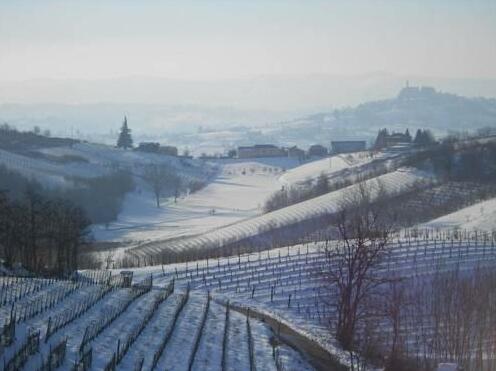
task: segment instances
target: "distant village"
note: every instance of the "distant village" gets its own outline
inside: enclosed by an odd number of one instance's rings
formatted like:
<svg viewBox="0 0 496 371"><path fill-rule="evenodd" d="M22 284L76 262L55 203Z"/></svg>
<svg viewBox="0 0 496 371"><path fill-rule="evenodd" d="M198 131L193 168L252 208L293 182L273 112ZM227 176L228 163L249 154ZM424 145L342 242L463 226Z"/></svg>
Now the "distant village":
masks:
<svg viewBox="0 0 496 371"><path fill-rule="evenodd" d="M366 140L341 140L331 141L329 147L319 144L312 145L306 150L294 146L288 147L280 147L273 144L257 144L249 146L240 146L235 149L231 149L224 155L211 155L203 154L198 158L203 159L245 159L275 157L281 157L294 158L302 161L309 158L320 157L324 157L333 154L348 153L364 151L368 149L373 150L380 150L392 152L399 152L407 150L415 146L424 146L436 143L434 137L430 131L426 130L418 129L414 138L410 133L408 128L404 133L394 131L390 133L388 129L381 129L378 133L377 137L373 145L369 149ZM192 158L188 153L179 156L177 147L166 145L162 145L157 142L141 142L135 150L145 152L162 154L172 156Z"/></svg>

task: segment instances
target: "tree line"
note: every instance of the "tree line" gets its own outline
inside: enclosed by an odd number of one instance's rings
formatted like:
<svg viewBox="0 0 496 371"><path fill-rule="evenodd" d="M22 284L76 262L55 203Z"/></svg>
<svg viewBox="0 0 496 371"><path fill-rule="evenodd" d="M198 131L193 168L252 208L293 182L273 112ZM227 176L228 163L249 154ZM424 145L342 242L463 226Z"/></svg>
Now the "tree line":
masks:
<svg viewBox="0 0 496 371"><path fill-rule="evenodd" d="M92 178L69 178L67 187L45 187L40 183L33 179L28 179L16 171L8 169L3 165L0 165L0 190L6 191L9 198L23 198L25 189L29 187L35 189L41 194L51 199L56 198L67 200L82 209L92 224L112 222L115 219L120 211L122 202L126 194L134 189L135 185L132 175L128 171L122 170L115 170L106 175Z"/></svg>
<svg viewBox="0 0 496 371"><path fill-rule="evenodd" d="M4 166L0 166L0 257L4 265L10 268L19 265L31 272L64 276L77 269L81 246L90 238L88 228L90 224L110 222L118 216L124 195L135 187L131 174L124 171L116 171L109 175L87 179L72 179L72 185L67 187L47 188L34 180L30 180Z"/></svg>
<svg viewBox="0 0 496 371"><path fill-rule="evenodd" d="M496 141L480 142L476 140L471 140L465 141L448 137L438 145L417 154L411 158L412 165L418 167L428 170L432 170L435 174L445 180L484 182L494 182L496 179Z"/></svg>
<svg viewBox="0 0 496 371"><path fill-rule="evenodd" d="M41 194L37 189L30 185L23 193L21 197L11 199L5 191L0 193L0 251L3 264L7 267L13 267L18 264L31 272L59 275L67 275L77 268L79 251L87 236L87 228L90 223L81 208L66 200L59 198L49 198Z"/></svg>

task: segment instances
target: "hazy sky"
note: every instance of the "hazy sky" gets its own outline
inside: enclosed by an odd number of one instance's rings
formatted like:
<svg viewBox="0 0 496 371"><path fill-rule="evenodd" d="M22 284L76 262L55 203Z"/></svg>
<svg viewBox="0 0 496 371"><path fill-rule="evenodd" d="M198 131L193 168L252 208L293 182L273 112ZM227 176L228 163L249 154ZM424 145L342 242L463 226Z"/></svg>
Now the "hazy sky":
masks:
<svg viewBox="0 0 496 371"><path fill-rule="evenodd" d="M20 80L38 78L72 78L93 79L129 76L155 76L186 79L214 79L279 74L321 74L346 75L380 71L404 75L423 75L443 77L496 77L496 0L476 1L441 0L433 1L390 0L344 1L174 1L118 0L8 1L0 0L0 80Z"/></svg>

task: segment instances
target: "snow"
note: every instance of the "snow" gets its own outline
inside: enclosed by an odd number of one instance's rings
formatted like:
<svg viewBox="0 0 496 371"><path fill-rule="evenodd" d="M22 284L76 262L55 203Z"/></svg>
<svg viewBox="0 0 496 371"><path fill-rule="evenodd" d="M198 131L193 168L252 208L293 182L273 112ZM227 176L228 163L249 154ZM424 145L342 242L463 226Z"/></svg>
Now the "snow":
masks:
<svg viewBox="0 0 496 371"><path fill-rule="evenodd" d="M267 344L270 344L274 342L274 336L268 326L260 321L250 318L250 322L251 330L253 335L254 349L254 354L256 361L264 365L264 370L270 371L274 371L277 369L274 361L271 348L267 347ZM296 358L294 354L292 359Z"/></svg>
<svg viewBox="0 0 496 371"><path fill-rule="evenodd" d="M229 343L237 346L230 346L227 355L227 369L231 371L237 370L241 371L246 370L250 370L250 363L249 358L242 356L248 354L248 339L246 322L246 318L241 314L231 309L229 321L230 320L228 338L229 336Z"/></svg>
<svg viewBox="0 0 496 371"><path fill-rule="evenodd" d="M16 171L25 177L35 179L44 185L49 187L64 186L68 184L66 176L75 175L80 175L83 173L88 174L88 169L81 169L80 165L78 170L66 166L53 164L47 161L42 160L16 154L2 150L0 150L0 163L10 170Z"/></svg>
<svg viewBox="0 0 496 371"><path fill-rule="evenodd" d="M193 369L203 370L204 369L221 369L222 357L222 343L219 347L219 340L223 339L225 323L225 314L226 310L223 306L211 301L207 319L193 366Z"/></svg>
<svg viewBox="0 0 496 371"><path fill-rule="evenodd" d="M93 354L93 365L102 365L97 369L101 369L111 360L113 353L117 351L117 343L120 338L121 346L125 342L126 336L131 333L134 328L139 322L144 315L151 306L155 298L158 294L158 290L152 290L131 304L129 308L113 322L111 326L105 331L96 337L91 343L92 348L99 351Z"/></svg>
<svg viewBox="0 0 496 371"><path fill-rule="evenodd" d="M221 244L238 241L244 238L256 235L270 227L278 227L285 226L323 215L335 213L339 210L344 200L356 193L358 185L353 185L348 187L293 205L256 217L244 220L224 227L211 230L199 236L175 240L159 241L129 249L129 253L141 255L160 253L165 248L177 251L199 248L205 248L209 245ZM389 194L399 194L410 186L417 185L422 182L427 183L432 179L430 175L421 171L409 168L402 168L393 172L365 181L374 198L383 186Z"/></svg>
<svg viewBox="0 0 496 371"><path fill-rule="evenodd" d="M196 330L200 324L201 317L200 315L206 302L206 295L191 295L185 307L181 313L174 329L173 334L168 343L157 365L157 369L162 370L187 370L189 357L192 351Z"/></svg>
<svg viewBox="0 0 496 371"><path fill-rule="evenodd" d="M93 307L83 316L65 327L54 336L51 343L55 344L56 340L66 336L68 337L67 348L66 365L72 365L78 358L79 350L86 328L92 323L101 319L103 315L109 313L113 308L121 306L129 300L130 294L129 289L125 289L115 291L106 296L101 303L99 303ZM101 356L97 358L101 368L105 361L109 362L112 352L116 351L113 347L101 349L104 354ZM102 356L109 357L102 360Z"/></svg>
<svg viewBox="0 0 496 371"><path fill-rule="evenodd" d="M280 187L276 178L281 168L270 167L256 162L242 162L224 165L217 177L204 188L197 192L180 198L175 203L173 199L164 199L164 203L160 208L156 207L154 196L145 188L141 188L127 195L124 201L122 210L115 222L109 224L108 228L102 225L93 226L93 233L96 240L145 242L160 239L172 238L203 233L210 229L233 223L260 214L265 199Z"/></svg>
<svg viewBox="0 0 496 371"><path fill-rule="evenodd" d="M108 174L118 169L126 169L139 178L145 166L149 164L166 164L176 169L179 175L185 179L207 180L215 171L215 166L198 160L184 159L176 157L136 151L119 149L105 145L86 143L79 143L69 146L43 148L36 151L41 155L37 158L34 150L31 157L2 150L0 150L0 163L12 170L17 171L26 177L35 179L44 185L49 187L62 186L70 186L72 178L91 178ZM63 156L72 156L82 161L74 160L70 161ZM55 161L44 158L48 156Z"/></svg>
<svg viewBox="0 0 496 371"><path fill-rule="evenodd" d="M282 184L290 186L293 185L298 185L304 183L309 180L313 180L323 173L328 177L341 170L360 165L371 161L372 157L369 157L369 152L359 152L356 153L336 155L324 158L316 161L310 162L295 168L289 170L279 178Z"/></svg>
<svg viewBox="0 0 496 371"><path fill-rule="evenodd" d="M174 293L167 298L165 302L160 305L156 313L142 333L130 349L121 362L122 369L133 369L137 361L142 357L144 357L143 370L151 369L153 357L153 355L164 336L165 330L166 328L170 327L172 318L175 310L179 304L182 294Z"/></svg>
<svg viewBox="0 0 496 371"><path fill-rule="evenodd" d="M494 198L489 200L483 201L433 220L419 226L419 228L438 229L458 229L463 230L496 231L496 198Z"/></svg>
<svg viewBox="0 0 496 371"><path fill-rule="evenodd" d="M324 304L328 297L324 289L322 279L316 275L325 259L325 248L332 248L336 241L291 246L238 256L161 266L134 269L136 279L153 273L156 285L161 285L174 277L178 286L185 285L187 281L193 289L209 291L218 303L229 301L233 307L250 308L252 313L258 313L273 318L309 339L316 342L345 363L349 361L349 355L341 351L335 340L328 331L328 320L333 314ZM437 270L441 261L444 269L471 269L475 267L494 267L496 262L496 252L487 239L471 240L435 239L427 240L423 237L417 239L404 237L390 242L391 256L377 269L387 275L407 278L428 276ZM291 293L291 305L288 307L288 297ZM276 289L272 300L271 289Z"/></svg>
<svg viewBox="0 0 496 371"><path fill-rule="evenodd" d="M304 337L310 342L315 342L346 364L347 355L338 348L327 327L327 320L332 313L322 310L316 314L316 305L323 297L319 291L323 281L314 275L324 258L326 246L332 248L334 241L286 247L233 257L134 269L134 280L138 282L152 273L155 286L151 291L137 298L88 345L93 349L93 369L101 369L110 360L120 338L122 344L139 322L150 310L161 289L175 279L177 290L158 306L143 330L132 344L118 368L130 371L143 356L145 369L149 369L155 352L171 325L173 315L188 282L191 288L190 295L159 361L157 369L186 370L192 353L195 336L198 332L207 299L207 292L213 296L194 361L194 369L217 370L222 358L222 349L225 321L225 307L221 304L230 299L231 305L227 346L227 370L249 370L249 351L246 318L237 308L250 308L252 315L250 320L257 369L276 370L275 361L272 356L274 345L279 360L287 370L313 370L306 358L284 343L284 336L273 341L275 335L265 323L259 321L257 313L273 319ZM86 327L113 308L122 306L132 297L130 289L114 289L80 317L59 330L46 343L44 339L48 318L73 308L77 303L88 299L92 293L101 289L100 285L84 285L52 308L17 325L16 342L2 353L8 361L24 339L29 327L41 331L41 353L29 357L26 369L35 369L42 357L46 357L50 348L67 336L67 358L61 369L68 369L78 357L78 350ZM447 268L456 266L461 268L478 265L494 266L496 255L488 242L468 240L453 241L400 239L391 243L393 252L389 261L379 268L388 274L395 272L405 277L432 272L441 260ZM43 288L36 295L41 296L58 286L73 285L67 281L57 281ZM11 290L19 290L15 285L25 285L20 281L9 285ZM274 299L270 298L270 287L275 287ZM292 294L291 306L288 307L288 294ZM251 288L255 284L256 288L253 298Z"/></svg>

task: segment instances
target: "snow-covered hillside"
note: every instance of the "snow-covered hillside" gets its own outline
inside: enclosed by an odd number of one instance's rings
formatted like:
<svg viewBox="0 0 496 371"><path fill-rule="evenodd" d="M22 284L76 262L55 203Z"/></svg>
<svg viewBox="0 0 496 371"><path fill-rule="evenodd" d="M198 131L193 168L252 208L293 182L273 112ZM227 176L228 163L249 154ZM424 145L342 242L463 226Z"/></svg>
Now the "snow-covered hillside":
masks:
<svg viewBox="0 0 496 371"><path fill-rule="evenodd" d="M310 162L289 170L279 178L282 184L291 186L292 185L298 185L317 178L319 175L324 174L328 177L341 170L360 165L370 162L373 158L371 152L358 152L347 154L330 156L319 160Z"/></svg>
<svg viewBox="0 0 496 371"><path fill-rule="evenodd" d="M181 197L175 202L171 199L167 200L161 208L157 208L153 196L145 185L134 192L127 195L117 221L107 226L98 225L93 228L93 232L97 240L103 240L143 242L198 234L248 218L261 214L263 204L266 198L281 187L276 177L281 173L281 168L254 161L252 162L236 162L219 165L221 169L219 173L206 187L195 193Z"/></svg>
<svg viewBox="0 0 496 371"><path fill-rule="evenodd" d="M494 198L489 200L483 201L462 209L455 212L441 217L421 225L419 228L438 229L447 229L474 230L491 232L496 230L496 198Z"/></svg>
<svg viewBox="0 0 496 371"><path fill-rule="evenodd" d="M60 185L71 185L71 179L78 178L88 178L105 175L117 169L127 169L137 176L141 176L144 166L151 164L165 164L173 167L186 180L206 180L215 173L215 166L201 161L134 151L128 151L104 145L85 143L79 143L72 146L51 147L38 150L39 157L34 150L29 156L0 150L0 163L11 169L19 172L25 176L34 179L47 186Z"/></svg>
<svg viewBox="0 0 496 371"><path fill-rule="evenodd" d="M132 256L139 255L156 255L167 250L178 251L205 248L211 246L221 246L228 243L232 243L268 230L268 228L276 228L293 224L323 215L327 215L337 212L345 199L356 192L358 185L354 185L281 209L256 217L239 222L225 227L212 230L195 237L173 240L159 241L127 250ZM370 189L372 196L377 194L381 189L385 189L389 194L394 195L406 190L413 185L429 184L431 178L429 174L409 168L403 168L390 173L366 181L366 185Z"/></svg>
<svg viewBox="0 0 496 371"><path fill-rule="evenodd" d="M86 143L79 143L69 147L53 147L40 150L42 153L58 157L67 156L79 156L87 160L90 164L94 164L106 169L124 168L129 170L138 175L140 175L144 166L151 164L162 164L171 166L180 172L182 177L189 178L202 178L204 174L211 170L211 166L201 161L138 151L126 150L100 144Z"/></svg>
<svg viewBox="0 0 496 371"><path fill-rule="evenodd" d="M237 256L175 264L134 269L135 280L139 280L152 274L156 285L163 285L174 277L177 285L189 285L194 289L210 292L213 297L223 301L229 300L231 304L250 309L254 312L270 318L276 318L296 331L321 344L330 352L345 362L347 358L338 347L329 332L329 320L334 318L335 313L329 303L331 297L325 282L319 274L330 268L326 251L333 248L339 241L327 241L291 246ZM387 277L397 277L405 280L429 276L443 267L443 271L489 267L496 267L496 252L493 241L481 237L477 239L434 239L402 237L392 240L388 245L389 253L377 269ZM391 324L384 324L385 335Z"/></svg>
<svg viewBox="0 0 496 371"><path fill-rule="evenodd" d="M0 316L6 336L0 354L4 370L30 370L69 369L104 370L116 369L129 370L166 370L216 370L221 369L236 370L257 369L264 370L291 369L292 365L301 365L301 370L313 370L309 363L296 351L280 340L274 341L276 335L269 326L254 318L249 318L210 299L206 293L179 288L174 289L173 280L162 279L160 285L152 287L152 281L148 278L129 288L122 287L122 281L107 279L108 275L100 271L89 278L89 274L78 281L61 281L26 278L0 278L2 289ZM28 289L34 292L30 295L24 295Z"/></svg>

